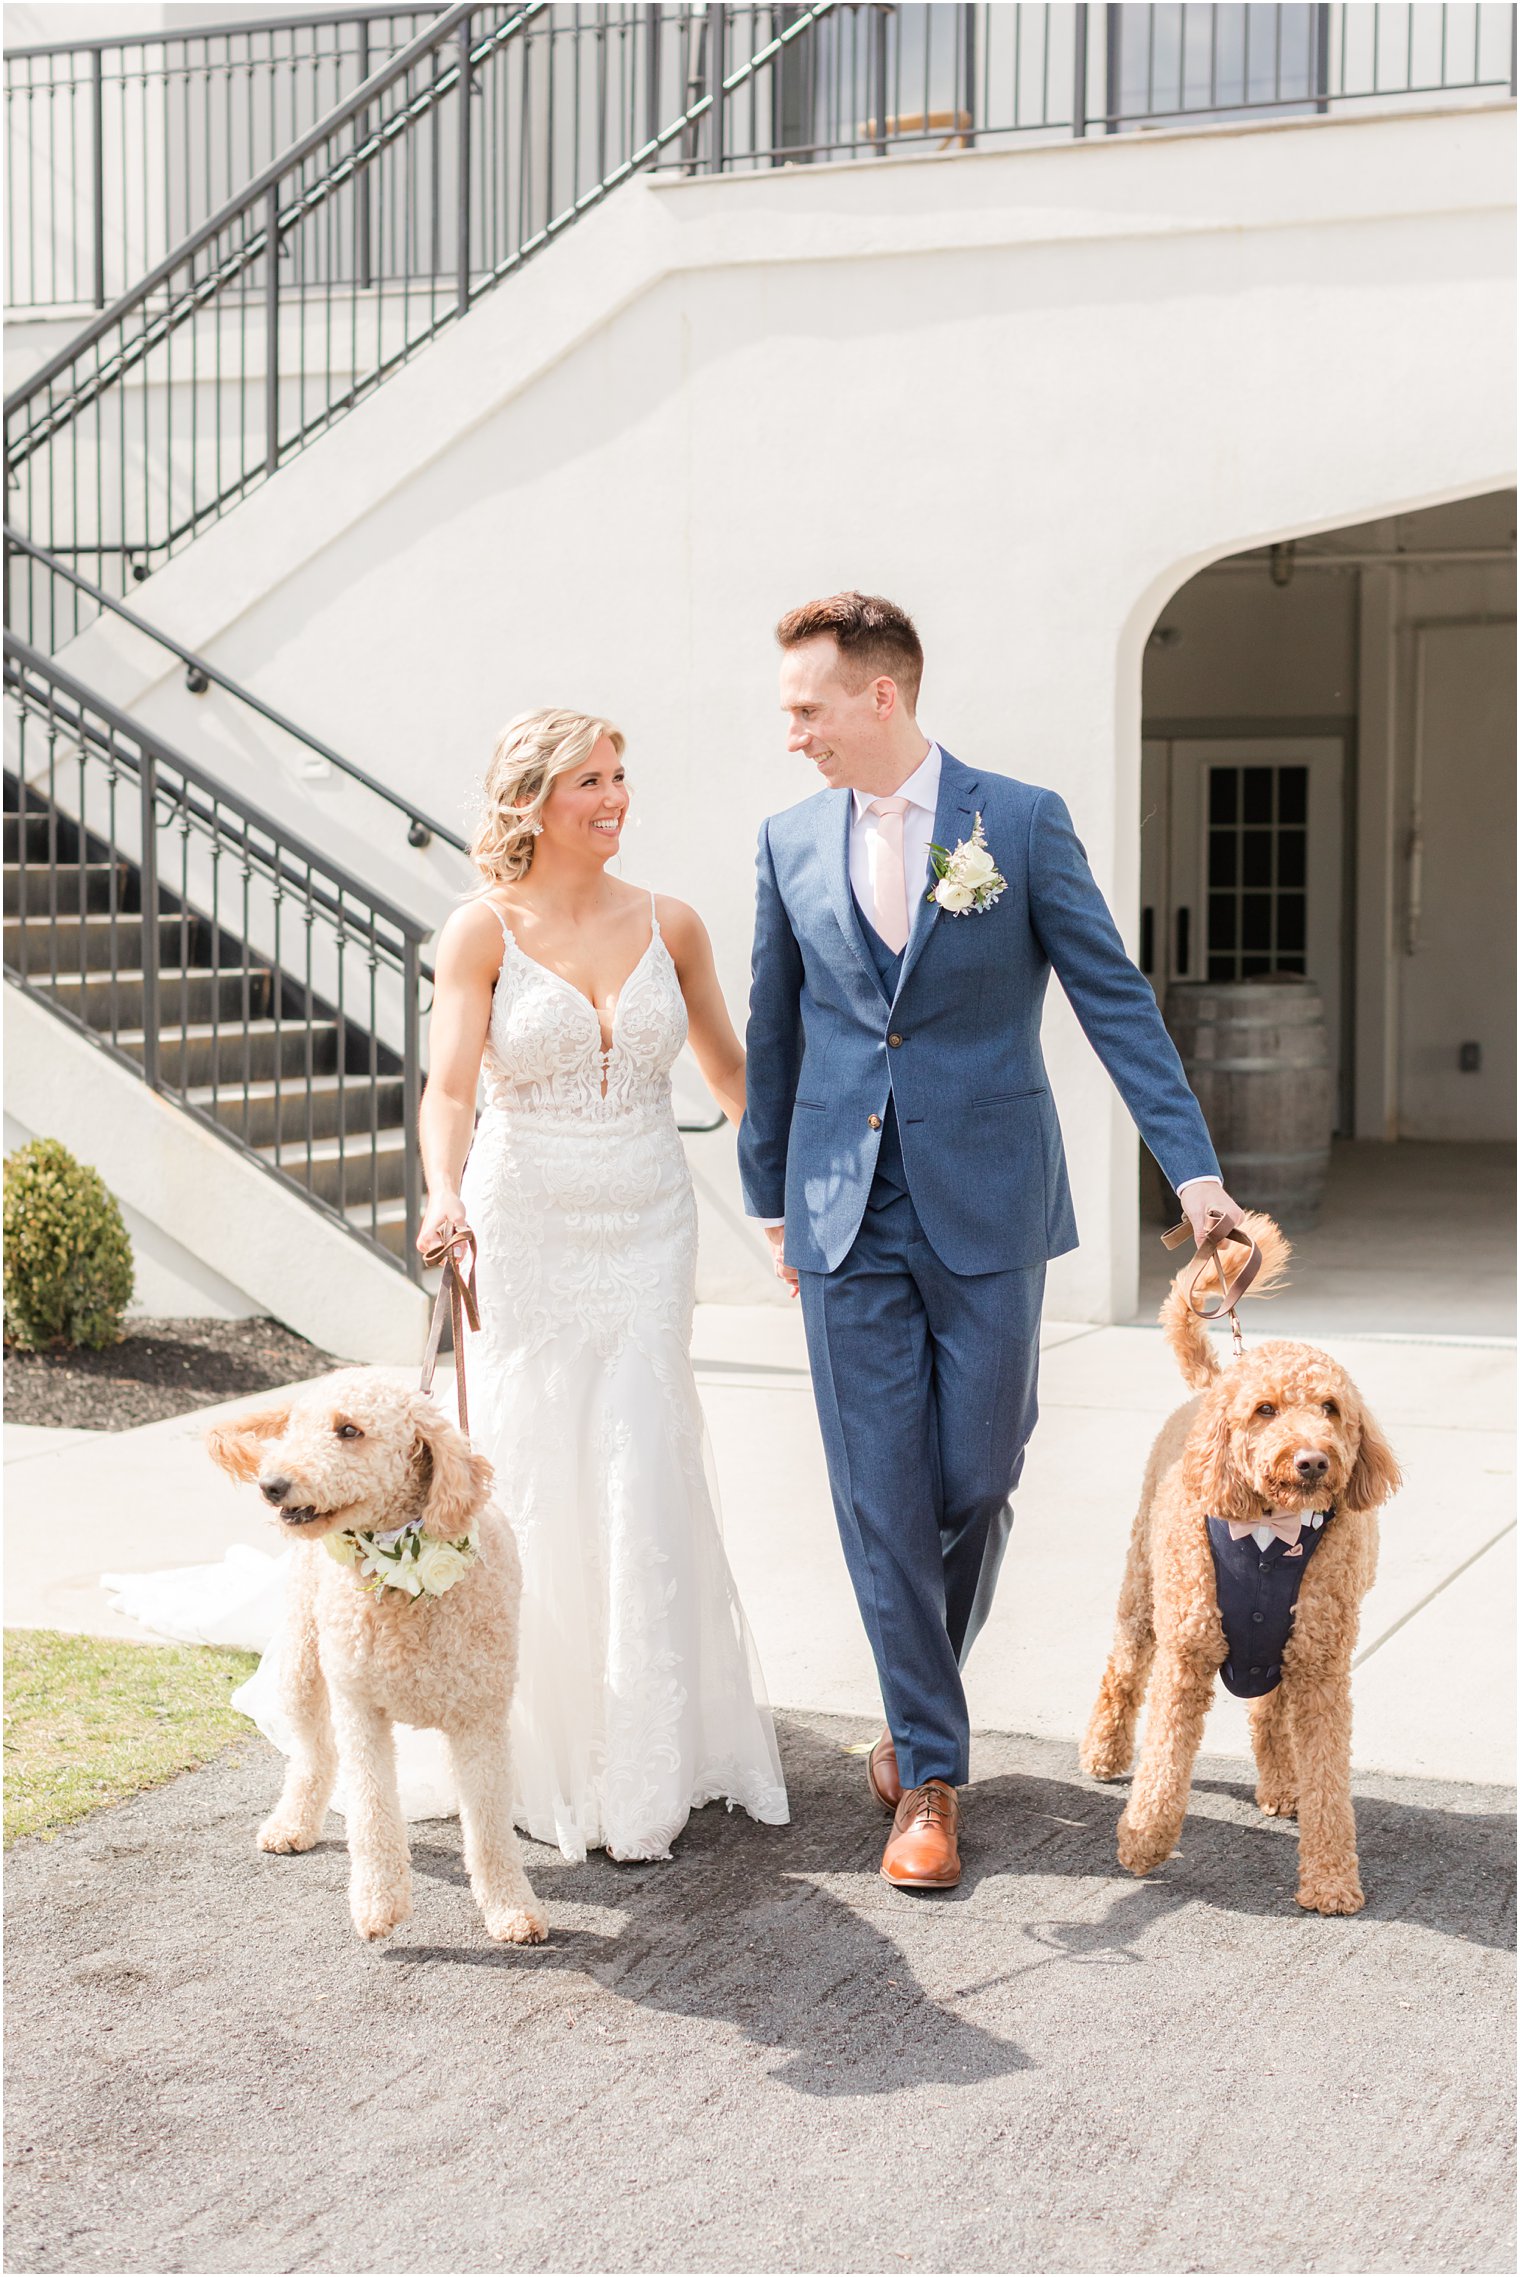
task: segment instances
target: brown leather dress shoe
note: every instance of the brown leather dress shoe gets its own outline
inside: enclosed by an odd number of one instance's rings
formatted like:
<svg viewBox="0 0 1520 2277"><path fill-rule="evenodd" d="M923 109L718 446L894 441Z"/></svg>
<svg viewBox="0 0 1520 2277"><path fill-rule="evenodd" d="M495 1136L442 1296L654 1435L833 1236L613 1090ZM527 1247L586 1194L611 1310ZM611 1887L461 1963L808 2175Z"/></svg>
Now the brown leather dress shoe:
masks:
<svg viewBox="0 0 1520 2277"><path fill-rule="evenodd" d="M868 1782L873 1795L880 1806L890 1814L894 1814L903 1794L893 1738L889 1729L885 1729L869 1753L867 1765Z"/></svg>
<svg viewBox="0 0 1520 2277"><path fill-rule="evenodd" d="M912 1891L954 1888L962 1876L958 1845L958 1802L955 1788L942 1780L932 1780L903 1794L894 1815L893 1828L885 1848L880 1871L883 1878L894 1886Z"/></svg>

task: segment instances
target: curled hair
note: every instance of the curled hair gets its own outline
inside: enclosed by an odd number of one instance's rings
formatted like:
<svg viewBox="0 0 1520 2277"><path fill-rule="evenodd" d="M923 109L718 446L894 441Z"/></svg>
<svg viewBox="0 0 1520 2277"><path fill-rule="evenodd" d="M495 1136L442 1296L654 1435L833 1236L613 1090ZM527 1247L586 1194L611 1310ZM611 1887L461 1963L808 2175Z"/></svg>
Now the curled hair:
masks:
<svg viewBox="0 0 1520 2277"><path fill-rule="evenodd" d="M605 719L568 709L544 708L517 715L500 733L484 776L479 819L469 849L472 861L490 886L511 883L525 876L531 866L534 838L554 782L564 774L584 765L597 743L606 737L621 758L625 748L624 734Z"/></svg>

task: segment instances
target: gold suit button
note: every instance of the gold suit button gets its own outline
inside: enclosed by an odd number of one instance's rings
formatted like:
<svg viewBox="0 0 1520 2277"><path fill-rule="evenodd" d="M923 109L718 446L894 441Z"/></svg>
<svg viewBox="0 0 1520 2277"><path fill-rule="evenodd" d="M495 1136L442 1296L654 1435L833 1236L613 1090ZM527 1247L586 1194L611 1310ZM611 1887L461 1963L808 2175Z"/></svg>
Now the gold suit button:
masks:
<svg viewBox="0 0 1520 2277"><path fill-rule="evenodd" d="M903 1037L897 1033L891 1033L887 1039L889 1046L893 1047L897 1047L901 1045L903 1041Z"/></svg>
<svg viewBox="0 0 1520 2277"><path fill-rule="evenodd" d="M881 1129L881 1119L877 1114L873 1113L868 1116L868 1127L874 1131Z"/></svg>

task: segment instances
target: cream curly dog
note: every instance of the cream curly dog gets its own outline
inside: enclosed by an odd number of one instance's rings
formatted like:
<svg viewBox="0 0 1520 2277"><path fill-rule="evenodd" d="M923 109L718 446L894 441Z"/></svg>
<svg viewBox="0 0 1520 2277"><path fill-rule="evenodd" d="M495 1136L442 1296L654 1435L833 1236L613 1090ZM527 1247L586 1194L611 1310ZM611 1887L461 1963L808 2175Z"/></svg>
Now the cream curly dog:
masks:
<svg viewBox="0 0 1520 2277"><path fill-rule="evenodd" d="M1137 1717L1149 1682L1150 1700L1143 1755L1118 1831L1119 1863L1141 1876L1170 1855L1178 1841L1215 1674L1229 1657L1207 1521L1235 1521L1238 1533L1272 1513L1307 1515L1300 1541L1275 1557L1303 1558L1301 1584L1275 1687L1247 1704L1263 1812L1300 1819L1298 1904L1323 1914L1352 1914L1362 1907L1350 1782L1350 1670L1362 1599L1373 1581L1377 1555L1377 1511L1402 1483L1395 1459L1347 1374L1324 1353L1298 1342L1267 1342L1221 1368L1206 1329L1186 1302L1192 1263L1174 1280L1159 1317L1186 1379L1203 1394L1170 1417L1150 1454L1119 1601L1115 1643L1081 1749L1082 1768L1099 1779L1114 1780L1130 1767ZM1263 1252L1262 1291L1281 1279L1290 1245L1271 1219L1249 1215L1242 1221ZM1330 1509L1315 1539L1312 1514Z"/></svg>
<svg viewBox="0 0 1520 2277"><path fill-rule="evenodd" d="M367 1940L385 1937L410 1916L410 1853L397 1793L392 1721L444 1731L457 1784L470 1883L491 1937L518 1943L542 1942L547 1924L524 1872L513 1820L507 1720L517 1667L520 1564L510 1524L488 1499L492 1471L429 1397L359 1368L329 1376L292 1403L239 1418L207 1433L210 1454L234 1478L256 1482L284 1532L298 1543L280 1650L281 1695L296 1737L279 1803L257 1838L266 1852L308 1851L319 1838L340 1760L349 1803L350 1899L355 1928ZM325 1536L388 1531L420 1519L423 1543L474 1535L480 1553L441 1595L412 1597L394 1586L373 1587L323 1547Z"/></svg>

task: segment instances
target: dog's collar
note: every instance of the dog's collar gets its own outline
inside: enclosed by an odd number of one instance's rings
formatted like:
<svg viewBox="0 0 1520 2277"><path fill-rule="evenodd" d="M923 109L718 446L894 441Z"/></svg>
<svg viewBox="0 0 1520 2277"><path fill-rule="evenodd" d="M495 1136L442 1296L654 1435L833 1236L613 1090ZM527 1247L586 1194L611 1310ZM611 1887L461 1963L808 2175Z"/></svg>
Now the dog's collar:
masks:
<svg viewBox="0 0 1520 2277"><path fill-rule="evenodd" d="M449 1540L426 1537L423 1519L419 1517L384 1532L351 1529L337 1530L325 1537L323 1546L336 1562L355 1569L355 1579L374 1592L393 1588L410 1599L441 1596L459 1580L480 1555L473 1531Z"/></svg>

